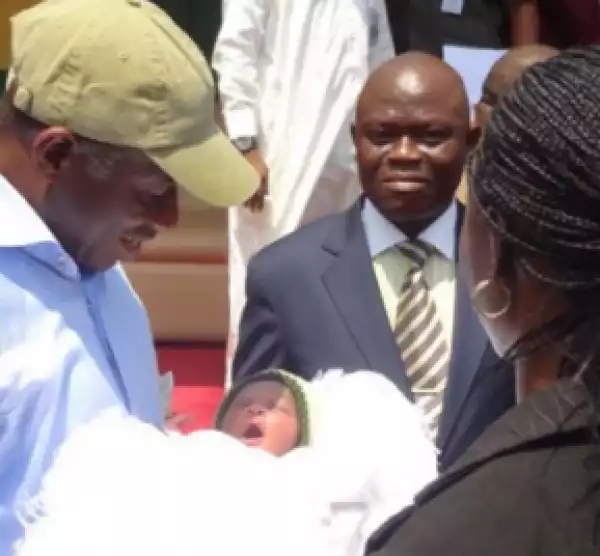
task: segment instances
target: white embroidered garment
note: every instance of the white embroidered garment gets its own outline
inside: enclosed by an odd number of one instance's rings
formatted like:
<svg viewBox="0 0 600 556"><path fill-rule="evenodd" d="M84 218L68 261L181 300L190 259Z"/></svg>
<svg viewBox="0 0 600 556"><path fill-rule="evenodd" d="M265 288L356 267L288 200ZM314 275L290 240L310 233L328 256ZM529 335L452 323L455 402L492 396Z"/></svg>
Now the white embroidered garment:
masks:
<svg viewBox="0 0 600 556"><path fill-rule="evenodd" d="M216 431L205 431L186 436L166 434L116 411L108 412L88 426L80 428L64 446L46 479L42 496L32 508L25 539L17 552L18 556L69 556L192 555L231 556L242 553L248 556L359 556L369 535L389 516L412 502L414 494L436 476L435 448L424 438L414 408L388 381L375 373L359 372L347 375L328 375L313 384L320 408L314 444L278 458L246 446Z"/></svg>

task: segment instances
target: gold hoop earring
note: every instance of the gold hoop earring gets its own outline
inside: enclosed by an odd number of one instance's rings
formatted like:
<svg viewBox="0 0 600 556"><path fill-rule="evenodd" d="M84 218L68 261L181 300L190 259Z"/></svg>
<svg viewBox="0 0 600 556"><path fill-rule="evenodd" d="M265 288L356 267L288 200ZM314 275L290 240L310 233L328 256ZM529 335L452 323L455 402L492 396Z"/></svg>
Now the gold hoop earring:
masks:
<svg viewBox="0 0 600 556"><path fill-rule="evenodd" d="M509 310L512 298L511 293L507 286L503 284L501 287L504 297L505 295L506 302L502 308L494 311L483 307L481 302L480 297L485 290L492 285L492 281L489 279L485 279L478 283L474 288L471 298L473 304L479 313L490 320L496 319L506 314Z"/></svg>

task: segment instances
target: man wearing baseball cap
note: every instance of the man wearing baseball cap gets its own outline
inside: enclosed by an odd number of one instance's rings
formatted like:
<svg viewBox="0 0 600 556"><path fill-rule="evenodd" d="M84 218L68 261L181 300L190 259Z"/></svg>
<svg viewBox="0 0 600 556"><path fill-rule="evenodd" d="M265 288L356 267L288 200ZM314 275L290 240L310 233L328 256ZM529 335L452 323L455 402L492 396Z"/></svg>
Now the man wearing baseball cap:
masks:
<svg viewBox="0 0 600 556"><path fill-rule="evenodd" d="M214 123L214 94L211 74L201 53L187 36L161 10L146 0L47 0L12 18L12 71L7 90L0 102L0 393L0 554L8 554L31 508L24 504L39 491L41 479L55 452L72 430L108 407L121 406L141 420L163 426L154 348L146 314L119 265L119 261L135 258L144 242L153 238L160 229L177 224L177 188L182 187L205 202L223 207L240 203L252 196L259 179Z"/></svg>

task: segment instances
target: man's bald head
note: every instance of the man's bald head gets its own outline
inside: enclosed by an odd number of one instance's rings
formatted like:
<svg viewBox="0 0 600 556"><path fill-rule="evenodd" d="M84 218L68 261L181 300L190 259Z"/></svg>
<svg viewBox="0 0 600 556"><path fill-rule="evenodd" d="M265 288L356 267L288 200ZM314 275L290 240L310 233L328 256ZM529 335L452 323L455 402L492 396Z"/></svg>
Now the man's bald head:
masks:
<svg viewBox="0 0 600 556"><path fill-rule="evenodd" d="M556 56L559 52L556 48L544 45L537 44L513 48L507 51L492 67L484 83L484 93L487 88L497 96L504 96L527 69L536 64L547 60Z"/></svg>
<svg viewBox="0 0 600 556"><path fill-rule="evenodd" d="M482 126L486 123L492 110L502 98L507 94L524 72L534 65L553 58L560 52L556 49L547 45L535 44L510 49L493 65L484 82L481 99L476 106L476 119L477 125Z"/></svg>
<svg viewBox="0 0 600 556"><path fill-rule="evenodd" d="M379 102L389 100L409 100L416 97L426 98L435 104L442 104L452 109L457 115L462 114L468 119L469 111L468 102L463 82L459 74L445 62L434 56L420 52L409 52L392 59L381 65L370 77L364 87L359 99L357 109L357 119L359 119L361 111L368 110L374 102Z"/></svg>
<svg viewBox="0 0 600 556"><path fill-rule="evenodd" d="M443 213L453 200L468 149L477 141L477 133L470 129L468 100L461 77L443 61L427 54L412 52L397 57L380 66L368 80L359 99L354 134L360 178L365 195L387 219L398 227L409 237L415 237Z"/></svg>

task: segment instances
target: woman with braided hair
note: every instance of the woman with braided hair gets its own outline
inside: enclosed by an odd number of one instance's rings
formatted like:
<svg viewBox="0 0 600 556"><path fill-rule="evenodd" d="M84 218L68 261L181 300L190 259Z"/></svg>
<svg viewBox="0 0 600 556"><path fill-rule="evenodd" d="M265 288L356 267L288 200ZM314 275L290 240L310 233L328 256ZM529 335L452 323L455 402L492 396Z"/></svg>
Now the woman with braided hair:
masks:
<svg viewBox="0 0 600 556"><path fill-rule="evenodd" d="M600 554L600 192L600 46L567 51L528 70L496 108L469 168L469 206L463 234L461 259L474 304L497 353L516 364L515 388L520 403L492 425L452 469L420 494L414 507L394 517L371 539L367 553L379 556L583 556Z"/></svg>

